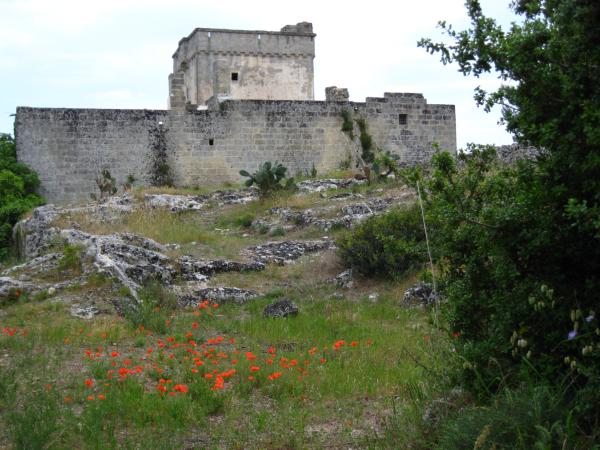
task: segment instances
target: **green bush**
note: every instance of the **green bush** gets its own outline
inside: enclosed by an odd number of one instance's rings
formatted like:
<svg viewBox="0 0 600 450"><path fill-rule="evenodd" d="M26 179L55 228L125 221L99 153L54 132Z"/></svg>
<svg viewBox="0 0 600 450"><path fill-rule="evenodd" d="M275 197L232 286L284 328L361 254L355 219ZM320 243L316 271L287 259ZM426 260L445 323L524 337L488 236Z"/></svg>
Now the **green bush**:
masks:
<svg viewBox="0 0 600 450"><path fill-rule="evenodd" d="M520 143L546 149L536 163L522 163L512 169L495 166L485 150L463 159L458 167L447 153L435 157L433 174L424 190L429 193L428 208L437 219L443 286L449 304L448 319L453 332L462 332L458 353L465 361L464 380L481 395L487 396L500 386L513 385L534 375L551 384L568 386L569 405L580 432L600 441L600 329L599 325L600 259L600 70L600 48L597 44L600 27L600 3L595 0L532 0L511 2L511 7L520 17L504 30L494 19L485 15L478 0L469 0L466 5L471 24L467 30L457 30L445 22L439 23L450 42L435 43L425 38L419 44L431 53L439 53L443 63L456 63L462 74L478 76L495 71L502 84L494 93L476 89L476 101L488 110L498 104L502 109L502 120Z"/></svg>
<svg viewBox="0 0 600 450"><path fill-rule="evenodd" d="M285 179L287 170L287 167L277 163L276 161L274 165L269 161L267 161L258 167L258 171L252 174L242 169L239 174L248 178L245 183L248 188L254 184L259 188L261 196L267 196L279 190L286 189L291 190L295 188L294 179L292 178Z"/></svg>
<svg viewBox="0 0 600 450"><path fill-rule="evenodd" d="M346 233L338 239L339 253L344 263L365 275L386 278L392 278L400 276L409 270L418 267L427 260L427 253L424 233L419 210L417 204L409 207L394 209L383 215L370 218Z"/></svg>
<svg viewBox="0 0 600 450"><path fill-rule="evenodd" d="M15 140L9 134L0 134L0 259L6 257L11 240L12 228L24 213L44 203L43 199L35 193L40 183L36 173L23 164L17 162Z"/></svg>
<svg viewBox="0 0 600 450"><path fill-rule="evenodd" d="M572 420L561 394L546 386L532 386L528 385L516 390L505 389L500 393L492 404L465 408L450 416L442 423L436 448L440 450L480 449L517 450L564 448L590 448L590 442L578 437Z"/></svg>

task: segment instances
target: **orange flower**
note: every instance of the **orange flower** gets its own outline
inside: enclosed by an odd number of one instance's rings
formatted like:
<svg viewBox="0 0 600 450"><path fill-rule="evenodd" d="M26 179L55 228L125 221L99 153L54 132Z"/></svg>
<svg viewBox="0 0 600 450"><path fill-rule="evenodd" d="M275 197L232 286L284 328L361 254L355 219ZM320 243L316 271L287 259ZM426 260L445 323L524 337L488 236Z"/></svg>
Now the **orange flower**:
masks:
<svg viewBox="0 0 600 450"><path fill-rule="evenodd" d="M250 381L254 381L255 379L255 377L251 375L251 376L248 377L249 382Z"/></svg>
<svg viewBox="0 0 600 450"><path fill-rule="evenodd" d="M320 363L322 364L326 363L327 360L324 358L320 358Z"/></svg>
<svg viewBox="0 0 600 450"><path fill-rule="evenodd" d="M346 342L343 340L338 340L338 341L334 343L334 347L335 349L339 349L341 346L345 345Z"/></svg>
<svg viewBox="0 0 600 450"><path fill-rule="evenodd" d="M282 372L274 372L274 373L268 376L269 381L270 380L274 380L282 376Z"/></svg>
<svg viewBox="0 0 600 450"><path fill-rule="evenodd" d="M204 376L206 379L210 379L214 377L213 376L211 373L208 373L204 374Z"/></svg>
<svg viewBox="0 0 600 450"><path fill-rule="evenodd" d="M178 384L173 387L174 391L178 391L182 393L187 393L188 391L188 386L184 384Z"/></svg>
<svg viewBox="0 0 600 450"><path fill-rule="evenodd" d="M358 341L352 341L351 344L352 347L357 347L359 345Z"/></svg>
<svg viewBox="0 0 600 450"><path fill-rule="evenodd" d="M87 395L87 400L89 401L93 401L95 399L93 395L89 395L88 397Z"/></svg>
<svg viewBox="0 0 600 450"><path fill-rule="evenodd" d="M251 366L250 369L251 372L256 372L260 370L260 367L256 366Z"/></svg>
<svg viewBox="0 0 600 450"><path fill-rule="evenodd" d="M99 400L105 400L105 395L103 394L99 394L98 397Z"/></svg>
<svg viewBox="0 0 600 450"><path fill-rule="evenodd" d="M246 358L248 361L252 361L256 359L256 356L251 352L246 352Z"/></svg>
<svg viewBox="0 0 600 450"><path fill-rule="evenodd" d="M111 352L111 357L117 357L121 354L120 353L116 351L112 351L114 352Z"/></svg>
<svg viewBox="0 0 600 450"><path fill-rule="evenodd" d="M85 380L85 382L86 386L91 387L93 386L94 382L92 379L89 379Z"/></svg>
<svg viewBox="0 0 600 450"><path fill-rule="evenodd" d="M276 353L276 349L272 346L266 351L271 354L272 354L272 355Z"/></svg>
<svg viewBox="0 0 600 450"><path fill-rule="evenodd" d="M194 322L192 325L193 330L194 329L197 329L199 327L199 323L198 322Z"/></svg>

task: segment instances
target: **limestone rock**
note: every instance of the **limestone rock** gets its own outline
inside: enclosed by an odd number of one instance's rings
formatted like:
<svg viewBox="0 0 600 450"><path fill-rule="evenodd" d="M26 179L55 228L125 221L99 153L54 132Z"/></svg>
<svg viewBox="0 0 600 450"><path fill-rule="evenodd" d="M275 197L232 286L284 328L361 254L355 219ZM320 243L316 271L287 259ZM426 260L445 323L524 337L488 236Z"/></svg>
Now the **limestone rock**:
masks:
<svg viewBox="0 0 600 450"><path fill-rule="evenodd" d="M190 293L178 296L178 302L184 306L196 306L204 300L210 300L219 304L232 302L238 304L243 304L250 300L259 296L257 292L251 290L247 290L234 287L211 287L194 290Z"/></svg>
<svg viewBox="0 0 600 450"><path fill-rule="evenodd" d="M100 312L99 309L92 305L85 306L77 304L73 304L70 309L70 314L75 317L87 320L93 319Z"/></svg>
<svg viewBox="0 0 600 450"><path fill-rule="evenodd" d="M7 297L11 295L20 295L31 292L38 291L39 287L32 283L18 280L14 278L8 277L0 277L0 299Z"/></svg>
<svg viewBox="0 0 600 450"><path fill-rule="evenodd" d="M349 93L347 88L339 88L335 86L329 86L331 87L326 87L325 91L326 97L326 101L331 102L349 102Z"/></svg>
<svg viewBox="0 0 600 450"><path fill-rule="evenodd" d="M265 268L264 263L255 261L248 263L224 260L197 260L184 256L177 259L180 269L181 274L185 279L202 281L218 273L229 272L259 271Z"/></svg>
<svg viewBox="0 0 600 450"><path fill-rule="evenodd" d="M296 240L284 241L271 242L246 249L244 253L254 260L264 263L274 263L280 265L288 264L306 254L329 249L333 247L333 242L330 240L308 240L304 241Z"/></svg>
<svg viewBox="0 0 600 450"><path fill-rule="evenodd" d="M13 229L13 239L16 244L18 255L22 257L29 258L37 256L43 251L47 249L53 237L57 236L59 232L59 228L50 227L50 224L63 213L63 210L51 204L49 204L34 209L31 218L25 219L18 222Z"/></svg>
<svg viewBox="0 0 600 450"><path fill-rule="evenodd" d="M406 290L400 303L404 306L429 306L434 304L438 298L434 292L431 284L419 282L410 288Z"/></svg>
<svg viewBox="0 0 600 450"><path fill-rule="evenodd" d="M340 287L348 289L352 288L354 284L352 277L352 269L349 269L342 272L335 277L328 281Z"/></svg>
<svg viewBox="0 0 600 450"><path fill-rule="evenodd" d="M269 305L263 310L263 317L284 318L290 316L295 316L298 314L299 310L295 303L288 299L284 299Z"/></svg>
<svg viewBox="0 0 600 450"><path fill-rule="evenodd" d="M185 211L196 211L202 209L205 205L205 203L201 197L188 195L153 194L146 194L144 197L145 204L153 208L169 208L172 212Z"/></svg>
<svg viewBox="0 0 600 450"><path fill-rule="evenodd" d="M300 192L306 193L321 192L330 189L339 189L348 188L354 185L367 183L365 180L347 179L320 179L318 180L307 180L297 183Z"/></svg>

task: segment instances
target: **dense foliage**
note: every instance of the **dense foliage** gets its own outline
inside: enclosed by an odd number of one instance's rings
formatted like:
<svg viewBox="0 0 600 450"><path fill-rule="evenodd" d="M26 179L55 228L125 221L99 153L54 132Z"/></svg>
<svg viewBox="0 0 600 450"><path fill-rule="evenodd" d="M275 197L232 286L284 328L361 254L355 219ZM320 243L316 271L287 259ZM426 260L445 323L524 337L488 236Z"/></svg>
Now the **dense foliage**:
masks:
<svg viewBox="0 0 600 450"><path fill-rule="evenodd" d="M424 233L419 210L417 205L404 208L397 208L383 215L369 218L338 239L339 253L345 264L365 275L383 278L392 278L400 276L410 269L418 268L427 258L427 253Z"/></svg>
<svg viewBox="0 0 600 450"><path fill-rule="evenodd" d="M39 184L38 175L25 165L17 162L15 142L12 136L5 134L0 134L0 259L7 255L13 226L19 219L22 214L31 209L42 204L44 200L34 192Z"/></svg>
<svg viewBox="0 0 600 450"><path fill-rule="evenodd" d="M490 94L478 89L475 99L487 108L500 103L507 128L522 142L546 149L537 164L523 163L513 168L500 168L494 161L489 150L481 149L456 164L448 154L439 154L434 161L434 173L426 184L431 220L435 222L444 289L449 300L449 321L453 331L461 333L460 355L464 358L465 378L480 395L492 394L499 386L537 379L562 387L580 431L594 441L599 438L600 424L600 332L598 323L600 280L600 58L600 4L594 0L518 0L511 5L523 20L506 31L484 15L477 0L465 2L473 24L470 30L458 32L445 23L441 24L454 43L447 45L424 40L419 43L433 53L440 52L444 63L457 62L462 73L476 75L497 70L501 79L513 81Z"/></svg>

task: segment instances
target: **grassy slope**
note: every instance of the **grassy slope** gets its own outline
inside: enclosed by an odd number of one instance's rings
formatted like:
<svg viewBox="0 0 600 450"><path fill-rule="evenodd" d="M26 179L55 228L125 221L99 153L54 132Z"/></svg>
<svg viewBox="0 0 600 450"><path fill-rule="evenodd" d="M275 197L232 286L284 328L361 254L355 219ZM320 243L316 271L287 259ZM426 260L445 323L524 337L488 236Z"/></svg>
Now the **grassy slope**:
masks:
<svg viewBox="0 0 600 450"><path fill-rule="evenodd" d="M398 299L412 278L394 283L362 280L341 299L331 299L335 288L325 280L341 270L334 253L329 252L319 256L310 256L289 267L269 267L264 273L222 274L211 283L258 289L267 295L243 306L221 305L217 308L153 312L166 331L163 335L134 327L117 315L103 315L89 322L71 317L66 304L50 300L22 302L4 308L0 321L0 361L0 447L12 445L16 448L379 448L402 448L419 442L418 420L411 418L416 401L433 394L443 381L432 368L445 366L450 344L430 325L426 311L400 309ZM248 213L258 216L272 206L303 208L323 204L319 196L279 198L265 203L214 209L200 220L190 215L150 211L134 215L113 226L85 223L85 217L74 218L86 229L94 232L133 231L167 243L201 243L202 255L233 257L242 248L271 238L263 235L242 236L248 230L236 225L236 217ZM283 295L297 301L302 312L295 318L280 320L262 318L264 305ZM406 436L383 436L391 421L397 425L400 416ZM224 378L224 388L214 390L216 376L233 368L236 372ZM292 235L299 238L323 235L320 231L308 229ZM106 288L95 283L75 289L74 294ZM381 294L376 304L366 298L371 291ZM172 390L177 384L188 387L185 393ZM211 344L209 340L221 336L224 340ZM280 378L268 379L275 372L282 372ZM214 229L228 225L227 233ZM119 369L132 372L119 376ZM165 385L166 394L156 390Z"/></svg>

